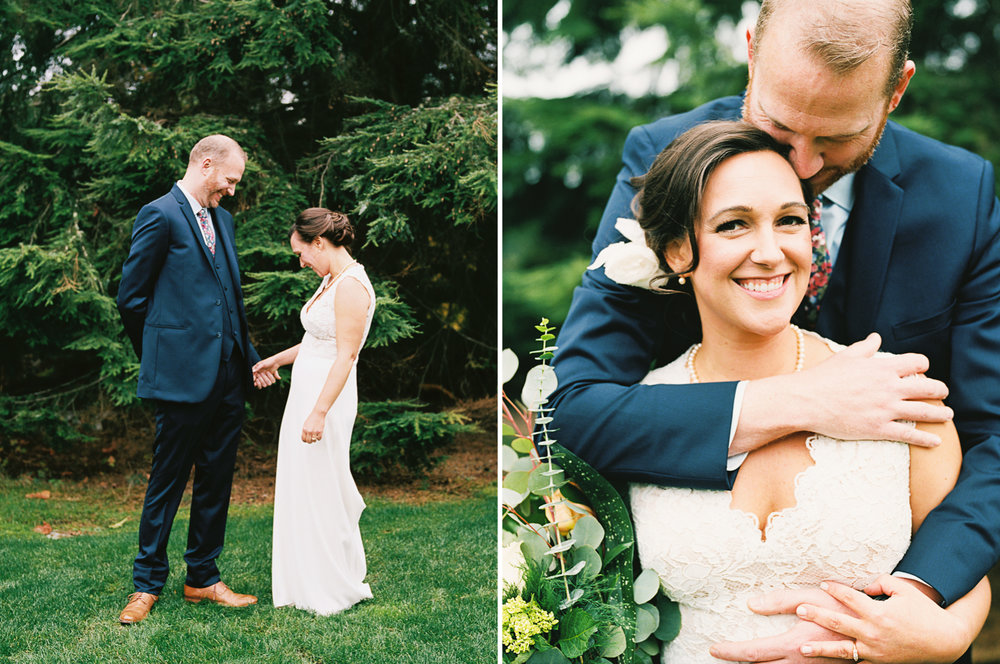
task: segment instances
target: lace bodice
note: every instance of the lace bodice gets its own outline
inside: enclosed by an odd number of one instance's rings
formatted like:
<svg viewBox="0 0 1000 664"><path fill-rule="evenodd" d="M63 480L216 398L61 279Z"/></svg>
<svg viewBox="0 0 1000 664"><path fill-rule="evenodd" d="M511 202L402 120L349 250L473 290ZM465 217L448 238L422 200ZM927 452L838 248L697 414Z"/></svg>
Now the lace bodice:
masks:
<svg viewBox="0 0 1000 664"><path fill-rule="evenodd" d="M305 331L299 353L304 351L321 357L330 358L336 357L337 348L336 339L336 319L334 306L336 290L345 279L353 278L360 282L367 292L370 299L361 346L363 346L369 331L375 306L375 296L372 286L362 265L355 263L345 270L324 293L324 289L331 280L331 275L325 276L319 287L300 312L300 320Z"/></svg>
<svg viewBox="0 0 1000 664"><path fill-rule="evenodd" d="M779 634L796 622L796 616L758 616L745 607L748 597L774 589L812 587L824 580L839 580L860 589L882 573L890 573L909 545L911 524L909 500L909 448L905 444L883 441L840 441L814 434L806 442L814 463L795 477L795 505L770 515L763 538L756 515L730 508L731 491L696 490L633 484L630 492L641 566L657 570L662 591L681 605L681 634L664 649L662 662L690 664L717 661L707 651L713 643ZM680 359L649 374L643 384L690 382Z"/></svg>

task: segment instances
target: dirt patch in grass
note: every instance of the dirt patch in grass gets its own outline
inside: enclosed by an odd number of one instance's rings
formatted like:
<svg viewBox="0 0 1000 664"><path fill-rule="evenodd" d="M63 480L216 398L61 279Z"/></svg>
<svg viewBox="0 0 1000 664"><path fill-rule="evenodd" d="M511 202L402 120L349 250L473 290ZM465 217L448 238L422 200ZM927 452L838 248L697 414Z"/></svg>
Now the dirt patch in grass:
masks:
<svg viewBox="0 0 1000 664"><path fill-rule="evenodd" d="M378 478L357 478L359 490L366 499L375 497L420 504L431 501L466 498L481 494L489 487L495 486L497 479L497 408L495 398L460 403L458 409L468 415L479 428L480 432L456 436L455 442L442 456L442 460L427 476L395 475ZM254 504L273 502L276 454L261 456L241 453L233 485L233 502Z"/></svg>

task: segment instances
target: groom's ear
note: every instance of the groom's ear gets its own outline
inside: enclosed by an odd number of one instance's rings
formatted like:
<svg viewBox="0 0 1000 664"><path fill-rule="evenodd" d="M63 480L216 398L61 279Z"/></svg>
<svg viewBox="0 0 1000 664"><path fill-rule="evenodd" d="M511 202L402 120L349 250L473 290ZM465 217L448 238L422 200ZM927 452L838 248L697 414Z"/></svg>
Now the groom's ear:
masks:
<svg viewBox="0 0 1000 664"><path fill-rule="evenodd" d="M668 265L673 272L685 271L691 263L692 257L691 245L689 239L685 237L683 240L675 240L669 243L664 252L664 257Z"/></svg>

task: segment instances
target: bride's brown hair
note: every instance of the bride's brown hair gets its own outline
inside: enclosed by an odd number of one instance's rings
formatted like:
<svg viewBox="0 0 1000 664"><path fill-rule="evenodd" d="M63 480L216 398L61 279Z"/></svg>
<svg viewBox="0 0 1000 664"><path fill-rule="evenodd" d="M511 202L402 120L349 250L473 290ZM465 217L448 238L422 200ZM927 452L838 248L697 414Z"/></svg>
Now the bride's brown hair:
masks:
<svg viewBox="0 0 1000 664"><path fill-rule="evenodd" d="M319 207L304 209L297 217L290 230L289 235L297 234L304 243L310 243L317 237L324 237L335 246L345 247L349 252L356 233L346 214Z"/></svg>
<svg viewBox="0 0 1000 664"><path fill-rule="evenodd" d="M659 277L662 284L673 277L694 271L700 261L694 226L700 213L703 193L714 170L726 159L742 154L769 151L774 152L787 159L790 148L778 142L766 132L742 121L711 121L692 127L673 140L656 158L646 174L631 178L631 184L639 190L632 202L633 211L645 234L646 243L655 254L666 277ZM690 242L692 254L690 264L673 270L665 261L665 250L673 241L682 241L686 237ZM803 198L808 203L813 199L808 183L802 181ZM655 283L654 290L661 292L678 292Z"/></svg>

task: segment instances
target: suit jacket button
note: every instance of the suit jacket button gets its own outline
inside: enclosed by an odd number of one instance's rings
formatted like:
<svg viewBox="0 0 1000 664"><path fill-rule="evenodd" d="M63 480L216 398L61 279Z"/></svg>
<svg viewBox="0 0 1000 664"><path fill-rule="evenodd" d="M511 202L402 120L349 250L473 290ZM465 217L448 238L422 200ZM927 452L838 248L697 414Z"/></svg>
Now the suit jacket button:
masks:
<svg viewBox="0 0 1000 664"><path fill-rule="evenodd" d="M216 300L215 304L217 305L215 306L221 306L221 300Z"/></svg>
<svg viewBox="0 0 1000 664"><path fill-rule="evenodd" d="M222 334L220 333L216 333L216 338L221 338Z"/></svg>

